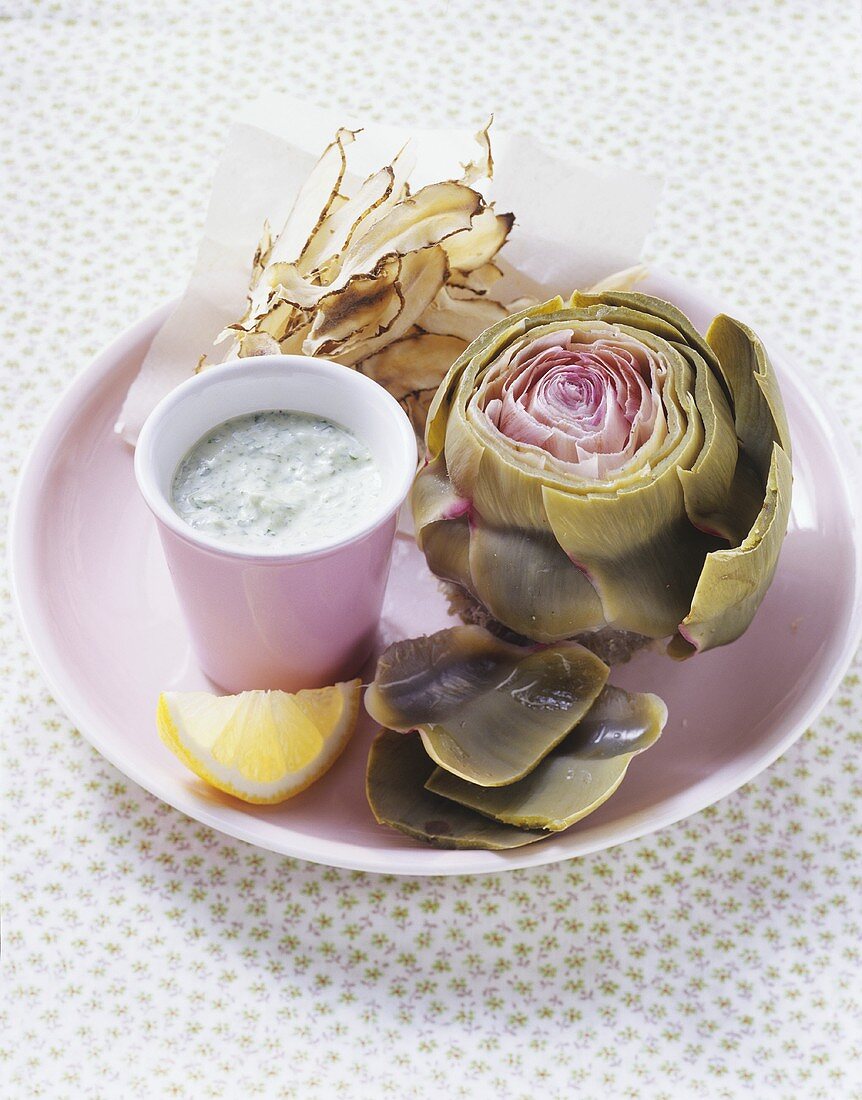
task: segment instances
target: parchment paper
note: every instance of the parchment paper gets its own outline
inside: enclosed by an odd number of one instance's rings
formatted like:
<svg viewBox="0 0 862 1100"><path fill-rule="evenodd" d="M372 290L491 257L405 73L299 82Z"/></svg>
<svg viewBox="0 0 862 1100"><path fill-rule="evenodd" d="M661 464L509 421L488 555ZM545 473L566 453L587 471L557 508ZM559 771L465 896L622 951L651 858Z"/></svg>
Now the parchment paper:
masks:
<svg viewBox="0 0 862 1100"><path fill-rule="evenodd" d="M359 180L389 161L405 141L411 141L418 158L410 185L460 176L462 164L476 155L473 134L488 120L479 118L471 129L425 129L372 124L280 94L269 94L255 101L230 129L215 175L205 226L195 266L180 302L156 336L139 373L129 390L115 430L133 445L146 417L165 394L192 374L202 354L217 363L229 355L229 342L213 347L215 336L243 313L253 254L266 218L277 231L287 217L300 186L339 126L364 129L348 152L348 163ZM484 190L500 212L514 211L516 224L498 259L507 276L495 286L494 296L503 301L524 294L544 297L586 286L638 261L644 239L651 226L661 186L660 179L618 169L598 167L587 160L555 157L533 137L492 128L491 137L495 166L493 182Z"/></svg>

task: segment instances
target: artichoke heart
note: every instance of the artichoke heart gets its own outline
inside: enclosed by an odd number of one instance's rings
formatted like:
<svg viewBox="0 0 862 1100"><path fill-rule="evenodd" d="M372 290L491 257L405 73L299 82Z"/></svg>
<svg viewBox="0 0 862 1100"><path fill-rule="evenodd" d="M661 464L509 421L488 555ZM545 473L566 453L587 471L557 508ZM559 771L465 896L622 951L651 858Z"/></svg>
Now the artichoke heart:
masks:
<svg viewBox="0 0 862 1100"><path fill-rule="evenodd" d="M667 719L667 710L662 700L651 694L630 693L607 684L587 714L563 741L524 778L507 786L491 788L476 786L438 767L425 784L429 791L504 823L530 829L563 830L594 811L612 795L622 781L633 757L651 746L660 736Z"/></svg>
<svg viewBox="0 0 862 1100"><path fill-rule="evenodd" d="M479 626L453 627L429 636L394 643L380 658L375 678L365 697L366 710L383 726L404 732L418 729L428 755L441 767L471 783L494 788L525 777L585 716L607 680L609 667L587 649L571 641L545 647L522 647L501 641Z"/></svg>

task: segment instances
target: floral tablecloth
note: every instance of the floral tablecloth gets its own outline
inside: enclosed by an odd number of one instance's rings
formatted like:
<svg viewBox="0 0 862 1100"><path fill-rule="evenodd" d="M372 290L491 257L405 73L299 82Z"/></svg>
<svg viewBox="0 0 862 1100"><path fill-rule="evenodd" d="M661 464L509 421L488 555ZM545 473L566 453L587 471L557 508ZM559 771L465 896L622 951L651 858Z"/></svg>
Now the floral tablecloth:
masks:
<svg viewBox="0 0 862 1100"><path fill-rule="evenodd" d="M767 773L712 808L643 841L548 868L487 877L417 880L333 870L256 850L191 821L126 780L72 728L40 679L9 608L6 582L2 628L2 998L0 1056L4 1096L25 1097L490 1097L510 1098L862 1097L862 772L862 697L857 664L815 726ZM24 454L58 392L118 330L182 287L200 233L214 161L237 105L270 85L373 118L428 124L480 123L493 108L501 125L536 131L556 147L663 174L668 181L646 258L745 304L747 321L782 329L786 346L818 375L834 407L862 443L862 234L858 191L862 146L862 18L859 5L827 0L748 3L594 0L497 3L320 2L0 0L2 413L0 433L3 514Z"/></svg>

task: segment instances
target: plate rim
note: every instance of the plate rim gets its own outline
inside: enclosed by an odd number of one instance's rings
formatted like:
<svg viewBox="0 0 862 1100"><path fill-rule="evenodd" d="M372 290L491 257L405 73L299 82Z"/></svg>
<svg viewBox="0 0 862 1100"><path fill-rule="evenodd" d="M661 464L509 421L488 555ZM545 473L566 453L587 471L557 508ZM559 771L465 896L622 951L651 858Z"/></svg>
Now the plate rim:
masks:
<svg viewBox="0 0 862 1100"><path fill-rule="evenodd" d="M457 851L430 848L370 849L342 841L317 839L318 850L308 851L306 834L298 836L289 827L266 824L277 831L276 838L262 838L240 822L228 821L199 800L192 789L165 790L163 785L114 752L110 729L92 709L85 695L64 678L63 661L57 661L39 606L38 587L27 563L38 493L29 491L35 474L50 461L69 424L69 414L100 388L133 344L156 333L179 299L158 305L108 342L56 397L30 445L17 479L10 510L7 562L13 608L23 636L50 691L80 734L126 777L163 802L224 835L288 857L349 870L416 877L487 874L545 865L592 854L653 834L703 810L738 790L775 762L804 733L837 690L862 640L862 541L859 536L859 515L854 503L860 500L860 457L840 419L827 416L830 403L813 399L811 387L794 379L790 381L819 425L843 475L841 483L855 552L851 611L839 657L797 720L764 751L737 756L730 783L721 779L730 768L728 764L661 804L661 812L639 811L596 829L571 851L559 852L551 837L546 842L509 852ZM710 303L713 293L699 285L679 280L654 265L649 274L665 287ZM792 361L770 333L770 349L780 368Z"/></svg>

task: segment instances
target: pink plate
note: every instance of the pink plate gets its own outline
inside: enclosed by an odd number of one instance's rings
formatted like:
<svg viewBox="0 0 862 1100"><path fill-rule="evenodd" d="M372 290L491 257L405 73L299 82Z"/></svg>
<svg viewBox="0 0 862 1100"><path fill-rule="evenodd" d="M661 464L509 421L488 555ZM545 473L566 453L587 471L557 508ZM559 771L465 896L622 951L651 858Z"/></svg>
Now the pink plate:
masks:
<svg viewBox="0 0 862 1100"><path fill-rule="evenodd" d="M795 489L790 528L774 583L750 631L734 644L679 665L658 654L642 654L612 677L624 687L658 692L668 703L670 722L659 744L634 761L620 789L599 811L564 833L510 853L434 850L375 823L364 796L364 767L373 724L365 719L345 754L322 780L293 800L277 807L250 807L209 789L184 769L159 740L154 722L159 691L209 688L195 664L150 514L135 489L131 451L111 431L126 390L169 307L165 306L126 332L77 377L54 410L24 468L13 518L11 546L13 585L27 636L55 695L86 738L127 776L189 816L239 839L286 854L340 867L410 875L491 872L558 861L639 837L699 811L757 775L798 737L835 690L860 638L860 576L856 521L855 456L801 373L777 360L794 441ZM438 629L450 621L445 602L411 538L400 535L385 603L380 644ZM702 330L719 309L671 279L654 274L643 288L676 302Z"/></svg>

